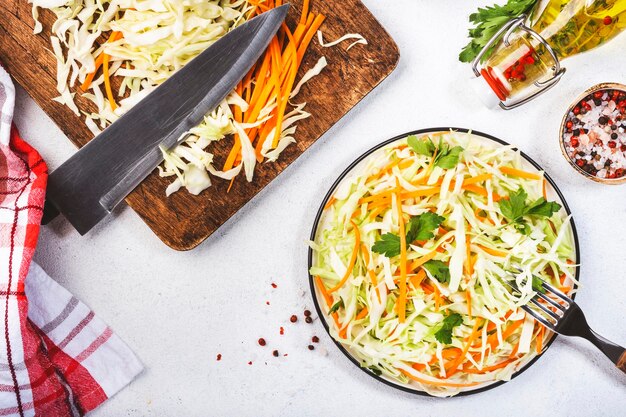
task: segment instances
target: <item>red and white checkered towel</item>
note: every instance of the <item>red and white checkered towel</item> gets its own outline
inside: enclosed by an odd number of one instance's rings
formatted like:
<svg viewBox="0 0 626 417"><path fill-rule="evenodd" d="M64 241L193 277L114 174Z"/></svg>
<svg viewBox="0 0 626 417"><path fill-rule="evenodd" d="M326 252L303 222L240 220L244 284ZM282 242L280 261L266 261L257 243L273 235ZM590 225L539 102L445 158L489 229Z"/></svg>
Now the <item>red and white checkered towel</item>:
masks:
<svg viewBox="0 0 626 417"><path fill-rule="evenodd" d="M140 361L121 339L85 305L54 281L37 265L31 261L36 246L43 209L48 168L38 152L21 139L12 121L15 96L14 85L6 72L0 65L0 340L0 416L31 416L60 417L82 415L92 410L129 383L143 369Z"/></svg>

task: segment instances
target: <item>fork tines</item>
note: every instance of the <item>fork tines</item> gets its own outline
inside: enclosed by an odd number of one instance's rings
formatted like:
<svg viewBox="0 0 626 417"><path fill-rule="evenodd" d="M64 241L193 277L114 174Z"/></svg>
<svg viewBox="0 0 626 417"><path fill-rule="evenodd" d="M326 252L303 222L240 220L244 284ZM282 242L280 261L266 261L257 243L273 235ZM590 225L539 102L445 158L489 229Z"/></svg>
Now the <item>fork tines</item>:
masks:
<svg viewBox="0 0 626 417"><path fill-rule="evenodd" d="M559 320L563 318L569 307L573 304L573 300L556 288L544 281L540 279L542 287L545 291L545 293L537 291L535 296L530 300L529 304L522 306L523 309L547 328L554 330ZM504 280L502 281L507 285L518 292L518 289L514 283Z"/></svg>

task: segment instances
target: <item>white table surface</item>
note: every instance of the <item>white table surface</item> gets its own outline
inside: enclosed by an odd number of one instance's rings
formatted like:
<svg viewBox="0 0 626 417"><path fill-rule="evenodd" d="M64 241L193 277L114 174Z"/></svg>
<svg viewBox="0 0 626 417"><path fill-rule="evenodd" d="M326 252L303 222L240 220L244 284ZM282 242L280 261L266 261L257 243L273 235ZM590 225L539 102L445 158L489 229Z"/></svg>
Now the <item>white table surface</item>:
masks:
<svg viewBox="0 0 626 417"><path fill-rule="evenodd" d="M545 409L562 416L617 416L625 412L626 377L586 341L559 339L537 363L518 378L494 390L469 397L441 400L406 394L375 381L356 368L335 347L317 319L313 324L289 323L290 315L313 307L307 282L307 240L320 201L338 174L358 155L386 138L414 129L438 126L468 127L495 135L518 146L541 164L560 186L573 211L580 236L583 287L577 299L594 328L608 338L626 345L626 276L626 187L598 185L576 174L561 155L557 139L560 120L568 104L583 90L600 81L626 82L626 34L599 49L565 61L568 71L558 87L529 105L513 111L488 110L471 96L466 82L471 68L458 62L455 56L466 41L467 17L477 3L455 0L364 0L399 44L402 56L396 71L379 87L207 241L191 252L175 252L163 245L133 211L125 206L83 238L66 223L58 220L42 231L35 259L53 277L96 311L135 351L147 368L133 383L94 412L94 416L224 416L446 415L545 415ZM76 150L53 123L20 88L15 119L24 137L40 151L53 170ZM313 334L322 339L314 352L306 349ZM275 348L289 356L276 359L270 353ZM259 336L268 340L265 349L256 344ZM285 335L280 337L278 327L285 326Z"/></svg>

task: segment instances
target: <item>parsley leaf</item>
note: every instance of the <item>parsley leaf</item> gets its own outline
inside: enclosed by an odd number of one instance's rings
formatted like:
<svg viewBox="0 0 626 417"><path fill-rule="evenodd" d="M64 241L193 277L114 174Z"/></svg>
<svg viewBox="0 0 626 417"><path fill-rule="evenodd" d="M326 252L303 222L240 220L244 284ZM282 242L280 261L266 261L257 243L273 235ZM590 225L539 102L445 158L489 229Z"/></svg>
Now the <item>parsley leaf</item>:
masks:
<svg viewBox="0 0 626 417"><path fill-rule="evenodd" d="M542 285L542 279L534 275L532 277L532 287L534 291L542 293L542 294L546 292Z"/></svg>
<svg viewBox="0 0 626 417"><path fill-rule="evenodd" d="M524 216L531 216L550 217L562 208L557 202L548 202L542 197L528 205L526 204L527 194L524 189L520 187L516 192L510 193L508 199L501 199L498 203L503 216L512 222L515 228L525 235L530 234L530 226L522 220Z"/></svg>
<svg viewBox="0 0 626 417"><path fill-rule="evenodd" d="M418 139L415 135L411 135L407 137L407 142L409 146L413 150L419 155L432 156L435 150L435 146L430 138L424 139L426 140Z"/></svg>
<svg viewBox="0 0 626 417"><path fill-rule="evenodd" d="M557 212L562 208L559 204L555 202L548 202L542 197L536 201L529 206L526 213L528 215L535 215L540 216L551 217L553 213Z"/></svg>
<svg viewBox="0 0 626 417"><path fill-rule="evenodd" d="M458 326L462 324L463 320L461 315L457 313L452 313L443 319L442 326L434 335L437 341L444 344L451 344L452 340L452 332L453 328Z"/></svg>
<svg viewBox="0 0 626 417"><path fill-rule="evenodd" d="M527 13L537 4L538 0L508 0L506 4L502 6L498 5L479 9L468 17L470 21L475 27L469 30L469 36L471 40L460 53L459 58L460 62L469 62L473 61L481 50L495 34L499 29L512 19L516 18L522 14ZM488 58L494 49L494 47L484 55L484 59Z"/></svg>
<svg viewBox="0 0 626 417"><path fill-rule="evenodd" d="M406 228L405 242L409 244L416 240L428 240L434 237L433 231L438 228L445 218L429 211L422 214L411 218ZM385 233L380 239L376 241L372 247L372 251L384 255L389 258L397 256L401 253L401 241L398 235L391 233Z"/></svg>
<svg viewBox="0 0 626 417"><path fill-rule="evenodd" d="M435 165L444 169L450 169L454 167L458 164L460 155L464 149L460 146L456 146L450 149L446 149L445 151L440 148L441 152L437 154L436 158Z"/></svg>
<svg viewBox="0 0 626 417"><path fill-rule="evenodd" d="M434 213L430 212L425 212L425 213L411 218L407 228L406 239L407 243L411 243L416 240L425 241L423 240L428 240L434 237L433 231L438 228L441 223L446 220L445 218Z"/></svg>
<svg viewBox="0 0 626 417"><path fill-rule="evenodd" d="M372 247L372 251L383 255L389 258L399 255L401 252L401 244L399 236L395 234L391 233L387 233L382 235L380 239L376 241Z"/></svg>
<svg viewBox="0 0 626 417"><path fill-rule="evenodd" d="M520 219L525 213L526 208L525 203L527 196L527 194L524 189L520 187L517 191L509 194L509 199L501 199L498 203L500 207L502 214L508 219L512 221L516 221Z"/></svg>
<svg viewBox="0 0 626 417"><path fill-rule="evenodd" d="M431 275L441 283L445 283L450 281L450 277L449 266L443 262L438 260L430 260L423 264L423 268L427 270Z"/></svg>
<svg viewBox="0 0 626 417"><path fill-rule="evenodd" d="M333 305L329 310L328 315L330 315L336 312L339 308L343 308L344 307L344 303L342 299L341 299Z"/></svg>
<svg viewBox="0 0 626 417"><path fill-rule="evenodd" d="M465 149L460 146L451 147L441 139L436 147L430 138L422 139L418 139L416 136L412 135L406 138L408 144L414 152L420 155L431 156L437 151L435 156L434 165L445 169L450 169L456 166L458 163L461 152Z"/></svg>

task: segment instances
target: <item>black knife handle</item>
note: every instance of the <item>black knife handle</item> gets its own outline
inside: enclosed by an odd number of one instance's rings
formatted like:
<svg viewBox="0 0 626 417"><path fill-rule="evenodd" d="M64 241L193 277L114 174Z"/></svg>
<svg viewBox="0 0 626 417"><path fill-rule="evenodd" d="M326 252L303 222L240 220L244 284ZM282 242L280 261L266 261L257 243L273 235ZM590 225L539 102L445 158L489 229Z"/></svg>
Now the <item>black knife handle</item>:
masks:
<svg viewBox="0 0 626 417"><path fill-rule="evenodd" d="M56 207L48 200L46 200L44 206L44 211L41 223L42 225L46 225L60 214L60 213Z"/></svg>

